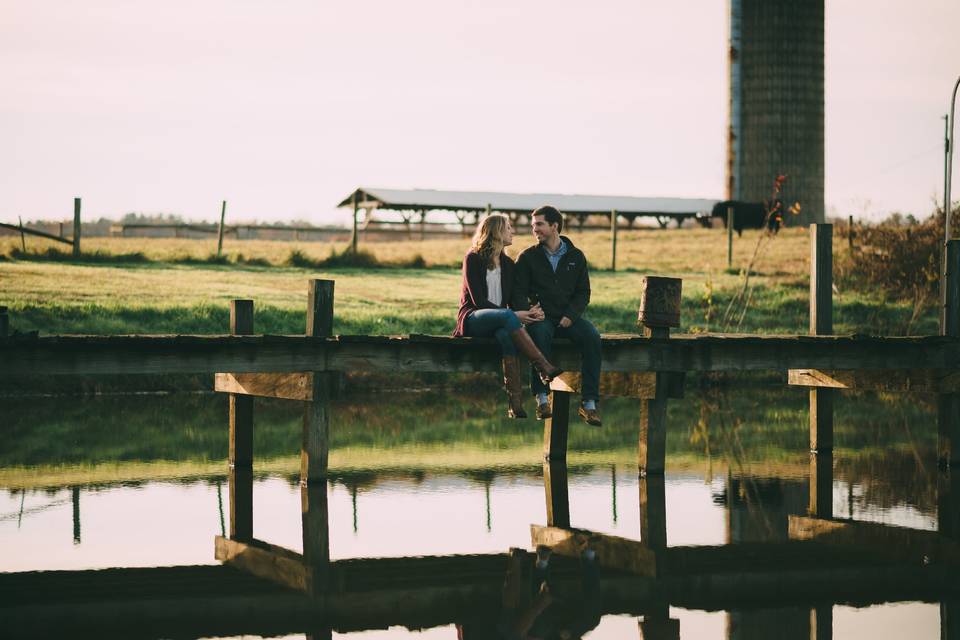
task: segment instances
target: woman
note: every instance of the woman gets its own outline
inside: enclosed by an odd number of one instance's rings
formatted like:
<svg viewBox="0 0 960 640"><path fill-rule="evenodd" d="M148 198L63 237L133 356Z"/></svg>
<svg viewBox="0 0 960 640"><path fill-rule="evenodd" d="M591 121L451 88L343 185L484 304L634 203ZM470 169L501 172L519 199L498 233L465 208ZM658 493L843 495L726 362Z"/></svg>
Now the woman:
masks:
<svg viewBox="0 0 960 640"><path fill-rule="evenodd" d="M504 382L508 397L508 416L515 418L528 417L522 406L522 391L517 353L522 352L536 368L546 385L562 371L548 362L524 329L523 325L543 320L544 315L538 304L529 310L515 312L508 308L514 276L514 261L502 250L512 243L513 231L509 218L503 214L491 214L480 222L474 235L471 248L463 258L461 302L454 336L495 337L500 345Z"/></svg>

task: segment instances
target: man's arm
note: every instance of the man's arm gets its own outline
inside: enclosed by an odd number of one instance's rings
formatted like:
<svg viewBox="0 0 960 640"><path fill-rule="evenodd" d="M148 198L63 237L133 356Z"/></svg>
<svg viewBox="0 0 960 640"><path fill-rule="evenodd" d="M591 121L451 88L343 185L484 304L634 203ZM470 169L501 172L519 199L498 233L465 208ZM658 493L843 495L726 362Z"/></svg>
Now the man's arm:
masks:
<svg viewBox="0 0 960 640"><path fill-rule="evenodd" d="M511 304L511 308L515 311L524 311L529 309L529 294L531 277L530 266L525 254L521 254L516 263Z"/></svg>
<svg viewBox="0 0 960 640"><path fill-rule="evenodd" d="M578 276L574 289L567 306L564 311L564 317L568 317L571 322L575 322L583 313L588 305L590 300L590 285L588 269L585 257L584 256L583 266Z"/></svg>

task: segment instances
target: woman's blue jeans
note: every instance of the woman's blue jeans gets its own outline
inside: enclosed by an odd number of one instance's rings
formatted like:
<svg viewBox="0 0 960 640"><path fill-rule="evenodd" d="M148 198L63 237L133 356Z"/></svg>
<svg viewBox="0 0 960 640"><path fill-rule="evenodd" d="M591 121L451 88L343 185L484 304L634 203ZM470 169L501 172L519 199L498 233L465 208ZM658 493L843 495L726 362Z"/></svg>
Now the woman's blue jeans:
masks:
<svg viewBox="0 0 960 640"><path fill-rule="evenodd" d="M509 309L480 309L470 313L465 319L464 328L466 336L479 337L495 337L499 343L502 355L507 356L514 356L518 354L509 334L521 328L522 324L513 311Z"/></svg>

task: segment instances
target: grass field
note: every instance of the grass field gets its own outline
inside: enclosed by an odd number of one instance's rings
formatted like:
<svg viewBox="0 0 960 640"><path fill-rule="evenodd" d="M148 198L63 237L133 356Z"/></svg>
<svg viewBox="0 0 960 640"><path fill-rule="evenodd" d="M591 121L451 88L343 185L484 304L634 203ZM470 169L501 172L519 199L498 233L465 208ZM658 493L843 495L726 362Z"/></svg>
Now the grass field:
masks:
<svg viewBox="0 0 960 640"><path fill-rule="evenodd" d="M426 268L316 269L288 267L291 251L316 261L344 248L343 244L234 241L226 242L227 264L206 261L216 246L209 240L120 238L85 238L83 252L94 257L78 262L44 256L54 243L30 237L27 254L12 259L20 238L0 239L0 304L10 307L12 330L48 333L223 333L228 325L228 300L235 298L254 298L258 333L303 333L307 278L336 279L335 333L447 333L452 331L460 287L459 262L469 243L468 239L414 240L361 245L382 263L402 263L420 255ZM610 272L610 234L602 232L572 233L570 239L584 250L591 262L593 295L588 315L603 332L634 332L641 273L681 277L684 281L683 331L717 331L725 306L742 281L742 274L726 270L726 236L723 231L702 229L658 230L621 231L618 244L618 272ZM809 234L803 229L786 229L771 241L754 268L755 291L739 331L774 333L806 333L809 260ZM868 292L846 290L841 286L834 296L836 333L902 333L911 312L906 303L891 304ZM734 268L746 267L760 233L748 231L734 241ZM931 311L914 328L914 333L935 333L935 319ZM515 255L532 241L523 235L510 252ZM836 239L835 254L844 250L841 239Z"/></svg>

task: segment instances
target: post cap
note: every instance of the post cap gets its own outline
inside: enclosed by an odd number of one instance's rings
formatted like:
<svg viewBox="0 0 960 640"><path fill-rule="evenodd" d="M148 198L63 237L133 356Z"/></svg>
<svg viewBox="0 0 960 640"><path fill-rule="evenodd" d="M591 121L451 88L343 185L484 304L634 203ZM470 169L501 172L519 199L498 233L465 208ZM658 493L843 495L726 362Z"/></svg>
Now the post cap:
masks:
<svg viewBox="0 0 960 640"><path fill-rule="evenodd" d="M641 294L638 318L638 324L647 327L680 327L680 315L682 284L682 279L656 276L643 276L641 283Z"/></svg>

